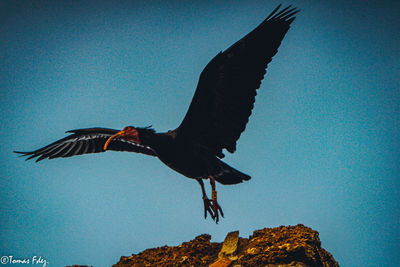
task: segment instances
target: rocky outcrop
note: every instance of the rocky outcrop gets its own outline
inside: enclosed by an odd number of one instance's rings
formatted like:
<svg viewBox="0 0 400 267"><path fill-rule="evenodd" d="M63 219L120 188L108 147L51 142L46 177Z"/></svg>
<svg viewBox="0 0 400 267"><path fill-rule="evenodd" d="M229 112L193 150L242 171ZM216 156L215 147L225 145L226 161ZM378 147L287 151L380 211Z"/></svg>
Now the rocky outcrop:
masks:
<svg viewBox="0 0 400 267"><path fill-rule="evenodd" d="M266 228L254 231L253 235L248 238L241 238L238 231L229 233L223 243L218 243L210 242L211 236L206 234L201 235L190 241L175 247L164 246L156 248L148 249L138 254L126 257L121 257L120 261L112 266L117 267L172 266L203 266L218 267L261 266L277 267L292 266L322 266L326 267L339 266L331 254L322 248L318 232L300 224L296 226L283 226L275 228Z"/></svg>

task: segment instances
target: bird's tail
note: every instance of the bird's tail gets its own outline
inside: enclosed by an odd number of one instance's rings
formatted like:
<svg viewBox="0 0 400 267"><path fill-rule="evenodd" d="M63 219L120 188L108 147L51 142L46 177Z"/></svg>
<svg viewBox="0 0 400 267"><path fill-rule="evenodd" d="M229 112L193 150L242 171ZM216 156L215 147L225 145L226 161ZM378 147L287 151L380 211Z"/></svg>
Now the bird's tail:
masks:
<svg viewBox="0 0 400 267"><path fill-rule="evenodd" d="M245 180L250 180L251 178L250 176L243 173L237 170L220 160L218 160L218 162L214 172L213 175L216 181L222 184L227 185L237 184L242 182Z"/></svg>

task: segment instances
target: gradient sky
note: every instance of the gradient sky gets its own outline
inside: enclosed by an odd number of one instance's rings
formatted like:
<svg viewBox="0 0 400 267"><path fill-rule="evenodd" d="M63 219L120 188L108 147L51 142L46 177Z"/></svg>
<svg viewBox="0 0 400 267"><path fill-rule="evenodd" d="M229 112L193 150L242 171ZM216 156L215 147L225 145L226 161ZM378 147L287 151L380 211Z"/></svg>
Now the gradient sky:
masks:
<svg viewBox="0 0 400 267"><path fill-rule="evenodd" d="M156 130L163 131L177 127L188 109L200 73L209 60L257 26L280 2L274 1L118 1L4 1L0 1L0 103L1 107L0 194L0 255L12 255L16 258L43 257L53 266L80 264L107 266L117 262L122 255L127 256L151 247L179 244L203 233L212 234L212 241L221 242L229 231L239 230L244 238L257 229L302 223L319 231L322 244L342 266L400 266L400 126L400 1L294 1L282 3L298 6L301 10L268 69L247 128L238 143L237 153L226 157L226 162L253 177L249 182L232 186L216 185L225 216L217 226L210 218L204 220L200 187L197 183L174 172L154 158L132 153L109 152L41 162L25 161L13 154L13 150L31 151L63 137L66 130L96 126L120 129L128 125L143 126L152 125Z"/></svg>

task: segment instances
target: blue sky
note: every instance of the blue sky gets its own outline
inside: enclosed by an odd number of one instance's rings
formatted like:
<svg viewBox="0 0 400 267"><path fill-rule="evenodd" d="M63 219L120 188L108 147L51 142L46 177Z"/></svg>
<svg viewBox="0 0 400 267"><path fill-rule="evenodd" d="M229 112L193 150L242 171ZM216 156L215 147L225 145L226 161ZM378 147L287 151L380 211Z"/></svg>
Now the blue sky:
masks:
<svg viewBox="0 0 400 267"><path fill-rule="evenodd" d="M32 150L64 137L66 130L98 126L119 129L128 125L143 126L152 125L158 131L173 129L179 124L188 108L200 73L209 60L257 26L280 2L274 1L109 1L0 1L0 103L1 107L0 186L2 190L0 201L0 254L23 258L42 256L53 266L80 264L107 266L117 262L120 256L139 252L147 248L165 245L176 245L208 232L216 242L222 241L228 231L238 230L246 238L255 229L302 223L319 231L323 247L330 251L342 266L400 266L400 172L399 168L400 82L400 3L396 1L297 1L282 3L298 6L301 10L268 69L247 128L238 143L237 153L226 157L226 162L253 177L249 182L233 186L217 185L219 200L226 216L217 225L209 219L204 221L200 187L197 183L170 170L155 158L129 153L110 152L34 163L17 158L13 150Z"/></svg>

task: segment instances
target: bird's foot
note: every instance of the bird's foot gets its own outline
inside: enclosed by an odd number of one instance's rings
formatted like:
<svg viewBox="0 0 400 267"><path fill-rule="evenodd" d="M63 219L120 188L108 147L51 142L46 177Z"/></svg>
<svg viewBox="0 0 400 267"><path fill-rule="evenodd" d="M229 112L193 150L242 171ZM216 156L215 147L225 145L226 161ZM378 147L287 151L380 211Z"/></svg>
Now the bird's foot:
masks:
<svg viewBox="0 0 400 267"><path fill-rule="evenodd" d="M204 207L204 217L207 218L207 213L209 213L213 220L215 220L215 216L211 208L212 207L211 202L210 198L209 200L206 196L203 197Z"/></svg>
<svg viewBox="0 0 400 267"><path fill-rule="evenodd" d="M219 220L219 212L223 218L224 216L222 209L218 203L217 198L217 191L213 190L212 193L212 208L214 215L213 219L214 219L217 224Z"/></svg>

